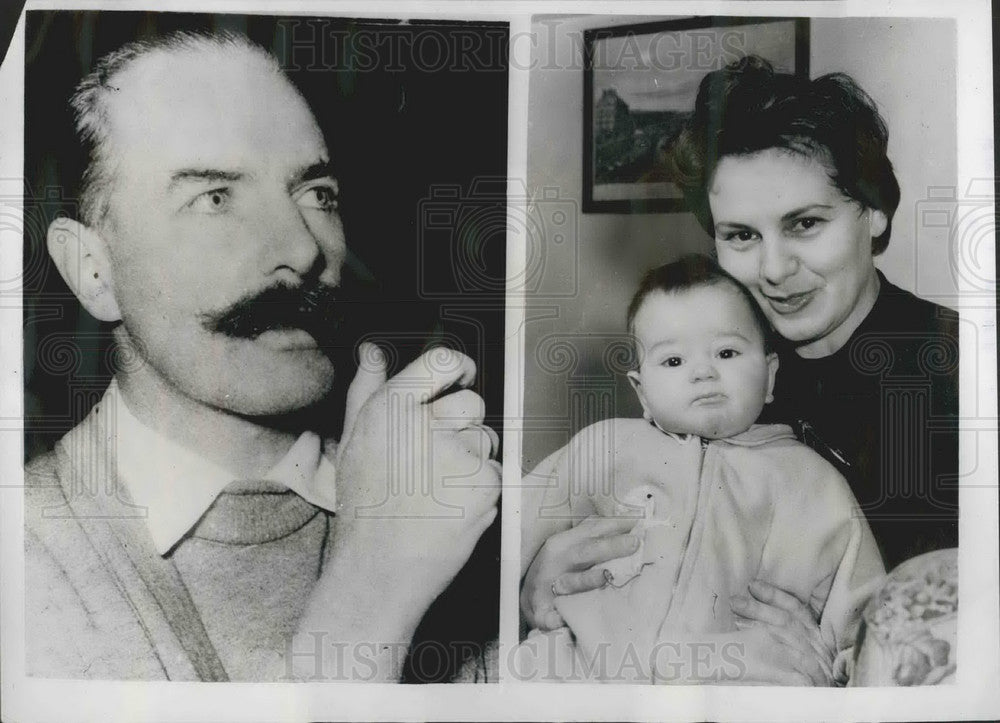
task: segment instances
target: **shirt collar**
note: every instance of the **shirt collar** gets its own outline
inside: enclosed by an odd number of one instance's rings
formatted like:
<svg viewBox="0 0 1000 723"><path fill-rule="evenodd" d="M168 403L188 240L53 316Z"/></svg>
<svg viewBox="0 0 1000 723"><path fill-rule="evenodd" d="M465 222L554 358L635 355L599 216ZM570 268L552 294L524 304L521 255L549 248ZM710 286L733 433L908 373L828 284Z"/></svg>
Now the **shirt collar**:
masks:
<svg viewBox="0 0 1000 723"><path fill-rule="evenodd" d="M117 383L113 380L102 400L102 407L115 410L116 450L118 475L128 489L136 505L146 508L146 525L158 552L165 555L189 532L227 486L238 479L233 473L181 445L139 421L124 402ZM284 457L275 464L262 479L281 483L313 505L331 511L336 510L336 477L334 465L322 452L323 444L317 433L307 431L302 434Z"/></svg>

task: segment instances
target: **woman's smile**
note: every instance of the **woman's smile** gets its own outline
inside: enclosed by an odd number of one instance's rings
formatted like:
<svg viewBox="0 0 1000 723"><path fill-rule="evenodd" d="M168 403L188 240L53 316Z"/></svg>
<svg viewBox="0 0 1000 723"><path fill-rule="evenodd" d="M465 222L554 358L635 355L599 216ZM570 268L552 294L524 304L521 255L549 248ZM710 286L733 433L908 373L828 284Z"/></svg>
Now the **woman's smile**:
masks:
<svg viewBox="0 0 1000 723"><path fill-rule="evenodd" d="M815 296L816 290L792 294L772 294L760 292L763 297L774 312L783 315L795 314L807 306Z"/></svg>

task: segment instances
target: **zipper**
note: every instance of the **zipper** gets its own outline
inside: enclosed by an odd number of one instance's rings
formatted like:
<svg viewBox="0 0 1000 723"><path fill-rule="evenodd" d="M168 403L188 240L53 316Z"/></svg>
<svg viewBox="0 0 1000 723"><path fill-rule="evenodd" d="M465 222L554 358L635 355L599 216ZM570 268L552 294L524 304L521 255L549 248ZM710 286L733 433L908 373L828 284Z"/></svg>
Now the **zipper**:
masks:
<svg viewBox="0 0 1000 723"><path fill-rule="evenodd" d="M695 506L690 525L682 545L677 568L671 588L670 602L664 619L664 623L669 619L675 607L678 587L681 575L687 564L687 553L694 529L699 519L699 513L702 506L702 480L705 458L710 441L704 438L699 438L700 446L700 452L695 493Z"/></svg>

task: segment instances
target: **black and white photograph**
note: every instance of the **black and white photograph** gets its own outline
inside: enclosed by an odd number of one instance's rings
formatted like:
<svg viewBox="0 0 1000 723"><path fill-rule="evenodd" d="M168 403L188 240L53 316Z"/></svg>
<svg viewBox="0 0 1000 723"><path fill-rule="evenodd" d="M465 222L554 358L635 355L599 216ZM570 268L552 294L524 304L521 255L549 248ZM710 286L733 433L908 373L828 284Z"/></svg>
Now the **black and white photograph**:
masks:
<svg viewBox="0 0 1000 723"><path fill-rule="evenodd" d="M24 269L26 670L32 676L118 680L495 682L499 592L498 523L504 252L503 219L506 160L506 24L133 12L28 11L26 20Z"/></svg>
<svg viewBox="0 0 1000 723"><path fill-rule="evenodd" d="M983 0L665 2L337 0L18 0L0 12L0 720L8 721L595 720L673 721L1000 720L1000 511L996 339L996 194L991 7Z"/></svg>
<svg viewBox="0 0 1000 723"><path fill-rule="evenodd" d="M852 687L949 685L963 665L959 646L959 492L979 471L958 455L961 424L976 406L959 408L960 336L977 333L959 312L984 301L994 287L966 283L985 268L948 261L973 239L950 239L938 213L963 195L984 190L958 184L956 105L956 20L948 18L724 18L643 18L592 16L565 19L545 16L533 21L539 42L530 87L528 151L529 198L560 188L562 203L577 204L574 266L582 291L569 298L533 290L527 294L522 452L520 646L515 661L518 678L538 682ZM675 203L655 215L642 199L598 204L598 188L648 183L657 165L676 189ZM541 59L575 55L583 69L554 69ZM700 32L703 41L695 54L674 36ZM582 126L574 116L581 100L586 110Z"/></svg>

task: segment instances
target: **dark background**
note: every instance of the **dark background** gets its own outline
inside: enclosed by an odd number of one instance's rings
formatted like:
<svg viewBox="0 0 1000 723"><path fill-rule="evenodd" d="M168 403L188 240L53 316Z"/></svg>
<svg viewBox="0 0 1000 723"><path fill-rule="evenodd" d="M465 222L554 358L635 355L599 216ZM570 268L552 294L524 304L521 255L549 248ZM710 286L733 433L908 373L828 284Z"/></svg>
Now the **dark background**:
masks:
<svg viewBox="0 0 1000 723"><path fill-rule="evenodd" d="M99 323L82 310L48 259L44 238L47 226L59 213L75 217L78 186L85 159L74 133L68 97L97 59L126 42L179 29L239 31L275 53L310 104L326 137L341 187L341 208L351 256L343 336L329 352L337 361L337 385L325 413L335 434L341 420L343 395L354 372L353 348L362 336L380 341L396 371L433 342L466 351L479 368L475 389L486 399L487 424L502 430L507 128L507 24L365 20L136 12L30 12L27 16L25 74L25 223L24 258L25 458L44 452L84 417L108 384L116 360L108 324ZM480 544L471 562L426 618L420 635L430 641L478 642L496 636L499 605L499 520ZM410 665L410 680L445 679L456 662L428 652L421 671Z"/></svg>

